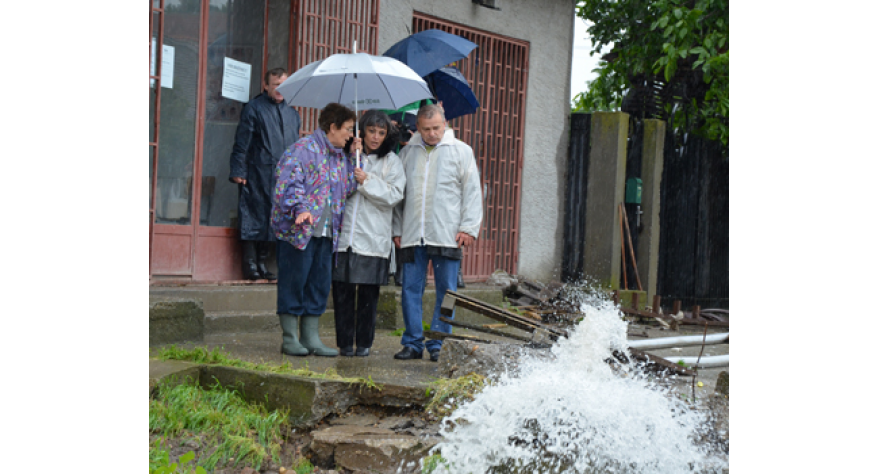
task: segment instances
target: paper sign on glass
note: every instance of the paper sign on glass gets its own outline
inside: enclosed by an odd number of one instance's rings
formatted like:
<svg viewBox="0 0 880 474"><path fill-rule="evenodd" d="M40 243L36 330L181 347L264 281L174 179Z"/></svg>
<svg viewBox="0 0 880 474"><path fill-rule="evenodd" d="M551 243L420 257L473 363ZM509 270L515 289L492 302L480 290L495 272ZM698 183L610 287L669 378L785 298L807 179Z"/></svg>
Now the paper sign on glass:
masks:
<svg viewBox="0 0 880 474"><path fill-rule="evenodd" d="M246 103L249 99L249 94L251 71L251 65L226 57L224 59L224 70L221 95L224 97Z"/></svg>
<svg viewBox="0 0 880 474"><path fill-rule="evenodd" d="M174 58L175 50L174 46L162 45L162 62L161 85L165 88L173 88L174 66ZM150 75L156 75L156 49L157 43L155 38L153 38L151 44L151 54ZM150 82L151 88L154 84L155 80L151 79Z"/></svg>

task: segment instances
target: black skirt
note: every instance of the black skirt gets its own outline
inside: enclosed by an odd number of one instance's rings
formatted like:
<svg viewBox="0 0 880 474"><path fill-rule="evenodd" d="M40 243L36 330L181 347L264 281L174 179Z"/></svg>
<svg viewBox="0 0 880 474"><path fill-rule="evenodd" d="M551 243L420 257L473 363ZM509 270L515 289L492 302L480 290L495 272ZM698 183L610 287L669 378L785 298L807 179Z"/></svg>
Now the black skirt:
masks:
<svg viewBox="0 0 880 474"><path fill-rule="evenodd" d="M332 278L333 281L344 282L354 284L387 285L389 281L389 273L390 259L360 255L350 252L339 252L334 255Z"/></svg>

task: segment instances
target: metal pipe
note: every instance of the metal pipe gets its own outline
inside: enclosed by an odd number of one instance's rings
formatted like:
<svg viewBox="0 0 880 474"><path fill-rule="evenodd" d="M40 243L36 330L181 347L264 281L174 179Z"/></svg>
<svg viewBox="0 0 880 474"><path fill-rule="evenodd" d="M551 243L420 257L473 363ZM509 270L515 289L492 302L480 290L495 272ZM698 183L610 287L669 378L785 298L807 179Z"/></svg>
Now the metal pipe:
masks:
<svg viewBox="0 0 880 474"><path fill-rule="evenodd" d="M693 336L684 336L638 340L629 342L629 347L641 350L660 349L666 348L703 345L704 341L704 335L695 335ZM729 341L729 332L725 333L711 334L705 336L705 345L715 344L724 343Z"/></svg>
<svg viewBox="0 0 880 474"><path fill-rule="evenodd" d="M665 357L664 359L673 363L683 362L687 367L699 367L703 368L718 367L724 367L729 366L729 354L724 354L726 355L697 357L680 357L682 356Z"/></svg>

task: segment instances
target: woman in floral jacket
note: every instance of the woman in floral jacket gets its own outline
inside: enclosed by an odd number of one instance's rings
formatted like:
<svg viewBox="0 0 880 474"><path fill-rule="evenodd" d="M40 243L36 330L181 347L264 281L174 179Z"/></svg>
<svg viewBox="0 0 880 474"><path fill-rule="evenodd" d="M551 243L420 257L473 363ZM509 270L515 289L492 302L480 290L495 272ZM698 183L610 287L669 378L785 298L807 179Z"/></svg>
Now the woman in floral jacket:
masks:
<svg viewBox="0 0 880 474"><path fill-rule="evenodd" d="M277 285L277 308L283 332L282 354L297 356L314 355L334 357L339 352L323 345L318 335L319 318L325 311L331 287L331 265L344 215L346 198L355 192L357 185L354 175L355 163L354 152L361 147L359 137L353 140L349 153L345 148L354 131L355 113L341 104L331 103L322 110L318 118L319 128L287 149L276 166L277 183L274 192L271 224L278 242L277 253L279 275Z"/></svg>

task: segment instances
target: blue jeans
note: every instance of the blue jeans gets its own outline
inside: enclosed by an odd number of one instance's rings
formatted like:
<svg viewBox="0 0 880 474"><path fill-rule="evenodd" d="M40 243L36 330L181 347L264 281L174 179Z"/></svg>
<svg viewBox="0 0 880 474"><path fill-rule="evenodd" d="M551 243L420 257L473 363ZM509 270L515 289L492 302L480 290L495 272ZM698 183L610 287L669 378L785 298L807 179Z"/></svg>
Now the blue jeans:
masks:
<svg viewBox="0 0 880 474"><path fill-rule="evenodd" d="M400 343L421 353L426 346L429 351L440 350L443 340L429 340L424 343L423 328L422 299L426 285L427 262L431 260L434 274L436 293L436 300L430 329L433 331L450 333L452 329L450 325L439 320L443 297L448 289L457 291L457 277L460 264L460 260L449 259L438 256L428 256L425 246L415 247L415 261L402 264L402 306L405 330ZM454 313L448 319L454 319Z"/></svg>
<svg viewBox="0 0 880 474"><path fill-rule="evenodd" d="M312 237L304 249L300 250L288 242L278 240L277 247L278 278L277 283L277 314L304 315L322 315L325 311L331 287L331 278L333 247L332 239Z"/></svg>

